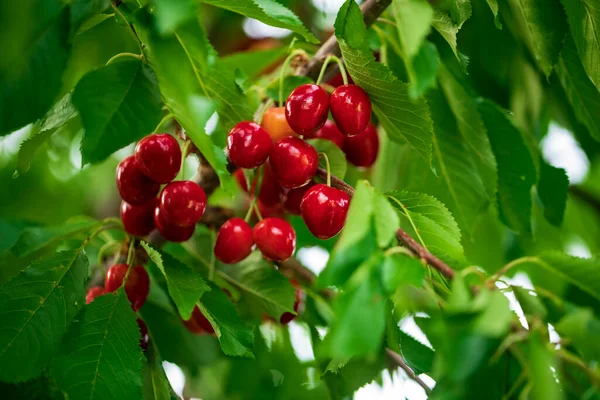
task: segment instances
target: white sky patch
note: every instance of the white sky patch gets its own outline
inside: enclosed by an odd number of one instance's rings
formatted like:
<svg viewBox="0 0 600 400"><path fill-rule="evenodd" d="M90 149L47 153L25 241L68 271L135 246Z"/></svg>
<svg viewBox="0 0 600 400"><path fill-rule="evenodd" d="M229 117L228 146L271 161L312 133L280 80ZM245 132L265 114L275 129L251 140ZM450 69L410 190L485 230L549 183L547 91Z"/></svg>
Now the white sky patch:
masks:
<svg viewBox="0 0 600 400"><path fill-rule="evenodd" d="M317 246L312 247L302 248L297 252L296 256L301 263L317 275L324 269L328 261L329 254L324 248Z"/></svg>
<svg viewBox="0 0 600 400"><path fill-rule="evenodd" d="M399 325L400 329L413 338L430 348L432 348L431 344L424 333L416 323L412 315L404 318L400 320ZM420 317L425 315L417 315Z"/></svg>
<svg viewBox="0 0 600 400"><path fill-rule="evenodd" d="M290 337L290 339L296 355L301 362L311 361L315 359L310 338L309 333L305 326L292 321L288 326Z"/></svg>
<svg viewBox="0 0 600 400"><path fill-rule="evenodd" d="M589 160L577 142L573 137L569 131L551 122L549 131L540 144L544 157L551 165L565 169L569 178L570 184L576 184L582 182L588 173L590 166Z"/></svg>
<svg viewBox="0 0 600 400"><path fill-rule="evenodd" d="M255 19L250 18L246 18L243 23L243 28L247 36L254 39L273 38L282 38L287 36L292 33L290 30L276 27L270 26L262 22Z"/></svg>
<svg viewBox="0 0 600 400"><path fill-rule="evenodd" d="M565 252L570 255L582 258L591 258L592 254L588 246L579 238L574 238L568 242L565 247Z"/></svg>
<svg viewBox="0 0 600 400"><path fill-rule="evenodd" d="M174 391L179 397L183 398L183 391L185 383L185 377L183 371L175 364L165 361L164 360L163 365L167 377Z"/></svg>
<svg viewBox="0 0 600 400"><path fill-rule="evenodd" d="M218 113L215 111L208 120L205 126L205 128L206 134L210 136L215 130L218 124L219 118Z"/></svg>

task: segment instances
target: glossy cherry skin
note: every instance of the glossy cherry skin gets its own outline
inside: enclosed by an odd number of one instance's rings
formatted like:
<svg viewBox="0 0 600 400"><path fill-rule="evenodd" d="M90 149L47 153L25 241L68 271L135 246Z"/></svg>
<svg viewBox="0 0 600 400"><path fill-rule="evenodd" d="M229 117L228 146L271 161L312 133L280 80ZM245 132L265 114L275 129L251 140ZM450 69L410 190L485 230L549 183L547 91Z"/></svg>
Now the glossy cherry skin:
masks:
<svg viewBox="0 0 600 400"><path fill-rule="evenodd" d="M285 114L285 107L274 107L266 110L263 116L261 124L271 138L273 142L275 142L285 137L292 136L297 136L288 123Z"/></svg>
<svg viewBox="0 0 600 400"><path fill-rule="evenodd" d="M168 184L162 190L159 201L159 207L165 221L170 224L184 227L193 226L201 219L206 207L207 197L203 189L197 183L185 180L187 181L175 181Z"/></svg>
<svg viewBox="0 0 600 400"><path fill-rule="evenodd" d="M312 84L305 84L294 89L288 98L285 106L287 122L294 132L303 135L311 133L321 128L327 119L329 108L329 95L322 87Z"/></svg>
<svg viewBox="0 0 600 400"><path fill-rule="evenodd" d="M156 207L154 214L154 222L155 226L158 230L163 238L169 241L174 242L184 242L190 239L193 234L195 229L195 225L184 227L172 224L168 222L163 218L162 213L160 207Z"/></svg>
<svg viewBox="0 0 600 400"><path fill-rule="evenodd" d="M196 306L193 311L190 320L182 320L185 327L191 332L195 334L202 334L206 333L209 334L214 334L214 329L206 317L202 313L198 307Z"/></svg>
<svg viewBox="0 0 600 400"><path fill-rule="evenodd" d="M158 204L158 199L156 197L146 203L139 205L132 205L124 201L122 201L120 209L120 216L126 232L134 236L147 236L154 228L154 211Z"/></svg>
<svg viewBox="0 0 600 400"><path fill-rule="evenodd" d="M99 286L97 287L92 287L88 289L86 296L86 304L89 304L93 301L98 297L103 295L107 293L104 287Z"/></svg>
<svg viewBox="0 0 600 400"><path fill-rule="evenodd" d="M373 165L377 158L379 147L379 140L376 128L373 124L369 124L369 126L362 132L358 135L345 138L344 143L343 150L346 155L347 161L356 166L368 168Z"/></svg>
<svg viewBox="0 0 600 400"><path fill-rule="evenodd" d="M160 189L160 184L151 180L139 170L135 156L131 155L122 160L119 164L116 171L116 181L118 189L122 199L133 205L137 205L145 203L156 197Z"/></svg>
<svg viewBox="0 0 600 400"><path fill-rule="evenodd" d="M252 228L242 218L230 218L219 230L215 242L214 253L217 259L226 264L232 264L237 263L245 259L251 253L254 243L253 239Z"/></svg>
<svg viewBox="0 0 600 400"><path fill-rule="evenodd" d="M247 121L243 121L234 126L229 133L227 140L227 146L229 158L234 165L241 168L251 169L263 164L267 159L270 153L272 145L271 138L265 129L253 122Z"/></svg>
<svg viewBox="0 0 600 400"><path fill-rule="evenodd" d="M139 141L135 149L135 157L139 168L141 172L154 181L163 184L172 181L177 175L180 169L182 160L182 153L178 142L173 136L166 134L152 134Z"/></svg>
<svg viewBox="0 0 600 400"><path fill-rule="evenodd" d="M290 279L290 283L296 288L295 295L295 302L293 306L294 311L298 314L302 311L305 295L304 291L301 288L300 283L293 279ZM289 324L292 320L296 318L296 315L289 312L286 312L281 315L280 320L280 324L285 325Z"/></svg>
<svg viewBox="0 0 600 400"><path fill-rule="evenodd" d="M284 200L284 208L288 213L296 215L300 215L301 213L300 205L304 195L309 189L315 185L315 182L308 182L310 183L302 187L293 189L289 189L285 195Z"/></svg>
<svg viewBox="0 0 600 400"><path fill-rule="evenodd" d="M350 202L350 197L346 192L323 184L317 184L308 190L304 195L301 204L301 215L309 231L316 237L320 239L328 239L333 237L339 233L343 227L345 223Z"/></svg>
<svg viewBox="0 0 600 400"><path fill-rule="evenodd" d="M344 140L344 136L337 127L333 121L327 120L324 125L320 129L313 133L305 135L305 138L314 139L323 139L331 141L335 144L341 149L343 145Z"/></svg>
<svg viewBox="0 0 600 400"><path fill-rule="evenodd" d="M344 134L350 136L357 135L366 129L370 121L372 112L371 102L368 95L363 89L356 85L349 84L341 86L335 89L330 98L330 105L331 113L339 130Z"/></svg>
<svg viewBox="0 0 600 400"><path fill-rule="evenodd" d="M141 337L140 342L140 344L139 344L143 351L146 351L148 346L149 340L149 336L147 326L144 321L139 318L136 319L137 322Z"/></svg>
<svg viewBox="0 0 600 400"><path fill-rule="evenodd" d="M150 282L148 274L143 266L137 265L132 270L125 285L125 291L134 311L139 310L145 302L149 294ZM128 264L116 264L109 268L106 274L105 283L105 288L106 292L113 292L122 286L124 278L128 269Z"/></svg>
<svg viewBox="0 0 600 400"><path fill-rule="evenodd" d="M274 261L284 261L290 258L295 250L296 240L296 235L292 226L287 222L280 218L270 217L264 219L255 225L253 229L253 235L254 241L259 249L265 257Z"/></svg>
<svg viewBox="0 0 600 400"><path fill-rule="evenodd" d="M284 218L285 214L285 211L283 207L283 203L281 202L271 206L266 205L259 199L257 202L258 208L262 217L265 218L271 217ZM255 213L254 216L258 217Z"/></svg>
<svg viewBox="0 0 600 400"><path fill-rule="evenodd" d="M289 137L280 140L274 145L269 162L273 172L281 186L285 188L295 188L300 187L306 184L313 178L317 171L318 167L318 152L309 144L301 139L293 137Z"/></svg>

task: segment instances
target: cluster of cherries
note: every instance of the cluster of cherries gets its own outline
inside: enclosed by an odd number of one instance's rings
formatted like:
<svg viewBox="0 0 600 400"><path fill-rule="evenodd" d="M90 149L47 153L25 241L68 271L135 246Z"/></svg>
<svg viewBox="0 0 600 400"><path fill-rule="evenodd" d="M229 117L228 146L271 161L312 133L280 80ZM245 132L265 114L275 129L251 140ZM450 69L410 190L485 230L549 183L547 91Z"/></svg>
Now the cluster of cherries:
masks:
<svg viewBox="0 0 600 400"><path fill-rule="evenodd" d="M351 84L337 87L330 96L320 85L306 84L298 87L290 94L284 107L270 108L263 116L262 126L250 121L240 122L230 131L227 140L227 148L230 161L239 168L234 174L242 188L249 193L255 192L255 187L248 187L242 169L252 169L262 166L262 182L258 191L257 202L259 214L266 216L252 228L242 218L232 218L223 225L218 233L214 250L217 258L227 264L239 262L247 257L255 244L265 257L274 261L283 261L291 257L295 249L295 230L283 217L283 211L301 215L310 232L317 238L328 239L338 234L344 226L350 202L350 196L343 191L313 180L318 168L318 152L302 138L318 138L330 140L344 150L348 159L358 165L371 166L375 160L378 148L377 132L371 122L371 102L366 92L357 85ZM327 120L330 110L334 122Z"/></svg>
<svg viewBox="0 0 600 400"><path fill-rule="evenodd" d="M203 215L206 205L207 198L203 189L197 183L187 180L173 181L179 172L182 160L182 154L179 144L175 138L168 134L151 134L138 142L134 154L121 161L117 168L116 179L118 189L122 199L120 214L125 230L130 234L136 236L146 236L156 227L165 239L175 242L187 241L193 234L197 223ZM166 184L161 192L161 184Z"/></svg>

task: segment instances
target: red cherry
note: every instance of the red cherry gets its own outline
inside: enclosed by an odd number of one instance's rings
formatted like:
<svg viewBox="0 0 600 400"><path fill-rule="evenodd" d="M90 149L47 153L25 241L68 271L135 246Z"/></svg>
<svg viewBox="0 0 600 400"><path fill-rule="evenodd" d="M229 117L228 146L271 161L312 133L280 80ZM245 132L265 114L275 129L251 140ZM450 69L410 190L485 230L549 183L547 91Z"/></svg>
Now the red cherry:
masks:
<svg viewBox="0 0 600 400"><path fill-rule="evenodd" d="M191 332L195 334L204 334L202 333L214 334L214 329L206 317L205 317L196 305L189 320L183 320L184 326Z"/></svg>
<svg viewBox="0 0 600 400"><path fill-rule="evenodd" d="M283 189L279 183L268 162L263 167L263 172L262 181L258 197L263 204L269 207L273 207L277 205L281 202L281 196L283 193ZM234 174L234 176L243 190L248 194L248 190L245 178L242 170L238 169ZM254 194L257 177L256 176L252 184L251 194Z"/></svg>
<svg viewBox="0 0 600 400"><path fill-rule="evenodd" d="M356 85L349 84L341 86L335 89L330 98L330 104L331 112L336 124L342 133L350 136L357 135L366 129L370 121L372 111L371 102L368 95L363 89Z"/></svg>
<svg viewBox="0 0 600 400"><path fill-rule="evenodd" d="M373 124L369 124L369 126L362 132L358 135L352 137L348 136L345 138L344 143L343 150L346 155L347 161L356 166L363 167L369 167L373 165L377 158L379 147L379 141L376 128Z"/></svg>
<svg viewBox="0 0 600 400"><path fill-rule="evenodd" d="M145 351L146 351L148 346L149 340L149 336L147 326L144 321L139 318L136 319L137 322L141 337L140 342L140 346L144 352Z"/></svg>
<svg viewBox="0 0 600 400"><path fill-rule="evenodd" d="M318 168L318 152L309 144L301 139L293 137L287 137L275 143L270 158L270 166L281 186L288 188L295 188L300 187L308 183L314 176Z"/></svg>
<svg viewBox="0 0 600 400"><path fill-rule="evenodd" d="M296 235L292 226L284 220L279 218L271 217L264 219L255 225L253 229L253 238L257 246L264 256L274 261L284 261L290 258L295 250L296 240Z"/></svg>
<svg viewBox="0 0 600 400"><path fill-rule="evenodd" d="M338 87L342 85L344 85L343 78L341 72L339 72L327 81L328 84L334 87ZM353 84L355 83L349 73L347 75L348 79L348 83Z"/></svg>
<svg viewBox="0 0 600 400"><path fill-rule="evenodd" d="M267 132L259 125L253 122L247 121L243 121L234 126L229 133L227 140L227 147L230 160L235 165L241 168L253 168L257 167L265 162L269 155L271 150L271 138Z"/></svg>
<svg viewBox="0 0 600 400"><path fill-rule="evenodd" d="M134 311L139 310L146 301L149 291L150 282L148 274L143 266L138 265L133 267L125 286L125 291ZM113 292L122 286L124 278L128 269L128 264L116 264L109 268L106 274L105 285L106 292Z"/></svg>
<svg viewBox="0 0 600 400"><path fill-rule="evenodd" d="M317 85L311 84L305 84L294 89L288 98L285 107L287 121L292 129L297 133L303 135L313 132L320 128L326 122L329 109L329 96L323 88Z"/></svg>
<svg viewBox="0 0 600 400"><path fill-rule="evenodd" d="M154 181L163 184L172 181L177 175L180 169L182 158L181 150L178 142L173 136L166 134L152 134L139 141L135 149L135 157L139 168L141 172Z"/></svg>
<svg viewBox="0 0 600 400"><path fill-rule="evenodd" d="M293 308L296 313L297 314L301 312L301 308L303 308L304 298L305 300L305 294L300 285L296 280L290 278L290 283L296 288L295 295L296 300L293 306ZM295 319L296 315L289 312L284 312L280 318L280 324L286 325L294 319Z"/></svg>
<svg viewBox="0 0 600 400"><path fill-rule="evenodd" d="M156 207L154 214L154 222L155 226L158 230L163 238L169 241L174 242L184 242L190 239L193 234L195 229L195 225L184 227L178 226L170 223L166 221L163 217L161 212L160 207Z"/></svg>
<svg viewBox="0 0 600 400"><path fill-rule="evenodd" d="M288 190L285 196L284 205L285 211L292 214L297 215L301 214L300 204L304 195L309 189L316 184L313 182L308 182L310 183L302 187Z"/></svg>
<svg viewBox="0 0 600 400"><path fill-rule="evenodd" d="M160 197L159 207L164 218L164 220L170 224L185 227L195 225L200 219L205 211L207 198L203 189L197 183L190 181L176 181L168 184L163 188Z"/></svg>
<svg viewBox="0 0 600 400"><path fill-rule="evenodd" d="M154 211L158 203L158 198L153 198L152 200L140 205L132 205L124 201L122 201L120 209L120 215L126 232L135 236L147 236L154 228Z"/></svg>
<svg viewBox="0 0 600 400"><path fill-rule="evenodd" d="M86 304L89 304L93 301L98 297L103 295L107 293L104 287L99 286L97 287L92 287L88 289L86 296Z"/></svg>
<svg viewBox="0 0 600 400"><path fill-rule="evenodd" d="M284 137L291 136L297 136L297 134L292 130L287 121L284 107L274 107L266 110L263 116L261 124L271 138L273 143Z"/></svg>
<svg viewBox="0 0 600 400"><path fill-rule="evenodd" d="M151 180L139 170L135 157L131 155L122 160L119 164L116 171L116 180L118 189L122 199L131 204L136 205L142 204L148 202L157 195L160 189L160 184Z"/></svg>
<svg viewBox="0 0 600 400"><path fill-rule="evenodd" d="M302 217L309 231L316 237L320 239L328 239L333 237L338 234L343 227L345 223L350 201L350 196L344 191L322 184L317 184L307 191L303 197L300 208Z"/></svg>
<svg viewBox="0 0 600 400"><path fill-rule="evenodd" d="M276 204L272 206L267 206L259 199L257 202L258 208L262 217L265 218L271 217L284 218L285 214L285 211L281 202Z"/></svg>
<svg viewBox="0 0 600 400"><path fill-rule="evenodd" d="M226 264L230 264L237 263L245 259L251 253L253 244L252 229L242 218L231 218L220 228L216 238L214 253L217 259Z"/></svg>
<svg viewBox="0 0 600 400"><path fill-rule="evenodd" d="M343 145L344 140L344 136L337 127L333 121L327 120L323 126L323 127L314 133L305 135L305 138L314 139L324 139L329 140L335 144L341 149Z"/></svg>

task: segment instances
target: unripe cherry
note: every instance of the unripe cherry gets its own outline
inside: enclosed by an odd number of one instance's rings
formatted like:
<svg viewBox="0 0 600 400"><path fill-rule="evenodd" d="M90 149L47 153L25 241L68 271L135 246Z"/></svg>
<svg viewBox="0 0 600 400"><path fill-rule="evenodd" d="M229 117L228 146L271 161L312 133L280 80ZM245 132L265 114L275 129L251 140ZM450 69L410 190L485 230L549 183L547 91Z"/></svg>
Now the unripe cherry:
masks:
<svg viewBox="0 0 600 400"><path fill-rule="evenodd" d="M166 221L165 220L160 209L160 207L156 207L154 214L154 222L155 226L158 230L163 238L169 241L174 242L184 242L190 239L193 234L195 229L195 225L192 225L184 227L172 224Z"/></svg>
<svg viewBox="0 0 600 400"><path fill-rule="evenodd" d="M274 146L272 150L269 162L273 172L281 186L288 188L295 188L300 187L306 184L313 178L317 171L318 167L318 152L309 144L301 139L293 137L289 137L279 140Z"/></svg>
<svg viewBox="0 0 600 400"><path fill-rule="evenodd" d="M271 138L265 129L253 122L249 121L243 121L234 126L229 133L227 140L227 146L229 158L234 165L241 168L245 168L249 169L257 167L263 164L270 154L272 144Z"/></svg>
<svg viewBox="0 0 600 400"><path fill-rule="evenodd" d="M122 160L119 164L116 171L116 182L121 198L132 205L137 205L145 203L149 201L157 195L160 189L160 184L150 179L139 170L135 157L131 155Z"/></svg>
<svg viewBox="0 0 600 400"><path fill-rule="evenodd" d="M181 167L182 153L178 142L173 136L166 134L152 134L147 136L138 142L135 149L135 157L139 168L141 172L154 181L163 184L172 181L177 175Z"/></svg>
<svg viewBox="0 0 600 400"><path fill-rule="evenodd" d="M149 293L150 283L148 274L143 266L138 265L133 267L125 285L125 291L128 298L134 311L139 310L145 302ZM106 292L114 292L122 285L128 269L128 264L117 264L112 266L111 266L107 272L105 280L105 288Z"/></svg>
<svg viewBox="0 0 600 400"><path fill-rule="evenodd" d="M361 167L369 167L373 165L377 158L379 147L379 140L376 128L373 124L369 124L369 126L362 132L358 135L352 137L348 136L345 138L344 143L343 150L346 155L347 161L356 166Z"/></svg>
<svg viewBox="0 0 600 400"><path fill-rule="evenodd" d="M146 236L155 228L154 223L154 211L158 203L158 199L156 197L146 203L139 205L132 205L124 201L122 201L120 209L120 215L125 231L131 235L136 236Z"/></svg>
<svg viewBox="0 0 600 400"><path fill-rule="evenodd" d="M357 135L366 129L370 121L372 110L371 102L367 93L357 85L350 84L341 86L335 89L330 98L330 103L331 113L339 130L344 134L350 136Z"/></svg>
<svg viewBox="0 0 600 400"><path fill-rule="evenodd" d="M270 217L264 219L255 225L253 229L253 235L254 241L259 249L265 257L274 261L284 261L290 258L295 250L296 240L296 235L292 226L284 220L279 218Z"/></svg>
<svg viewBox="0 0 600 400"><path fill-rule="evenodd" d="M294 89L287 99L285 107L287 121L294 132L303 135L308 134L317 130L326 122L329 109L329 95L322 87L312 84L305 84Z"/></svg>
<svg viewBox="0 0 600 400"><path fill-rule="evenodd" d="M245 259L252 252L252 248L254 244L252 229L242 218L230 218L219 230L215 242L214 253L217 259L226 264L232 264L237 263Z"/></svg>
<svg viewBox="0 0 600 400"><path fill-rule="evenodd" d="M345 223L350 202L350 197L346 192L323 184L317 184L309 189L304 195L300 206L302 218L310 232L316 237L320 239L328 239L333 237L338 234L343 227Z"/></svg>
<svg viewBox="0 0 600 400"><path fill-rule="evenodd" d="M207 199L205 192L197 183L187 180L185 181L175 181L170 183L163 188L160 196L159 207L165 221L170 224L184 227L193 226L199 221L205 211Z"/></svg>

